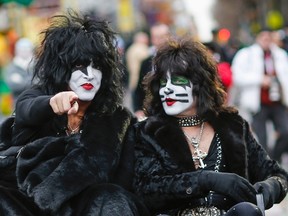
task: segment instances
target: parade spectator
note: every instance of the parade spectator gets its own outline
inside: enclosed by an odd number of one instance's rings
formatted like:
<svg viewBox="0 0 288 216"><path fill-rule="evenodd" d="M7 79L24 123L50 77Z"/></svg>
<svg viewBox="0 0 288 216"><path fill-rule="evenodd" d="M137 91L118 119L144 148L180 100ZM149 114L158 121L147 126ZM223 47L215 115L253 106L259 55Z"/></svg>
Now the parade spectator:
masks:
<svg viewBox="0 0 288 216"><path fill-rule="evenodd" d="M288 100L288 58L287 53L272 42L271 31L264 29L256 36L256 42L249 47L243 48L236 53L232 64L232 68L234 87L236 89L235 100L238 100L235 104L239 109L243 116L245 115L246 119L252 122L252 129L256 134L260 144L268 151L271 153L267 141L267 130L266 126L268 121L272 122L273 126L277 132L276 141L274 149L278 146L287 145L288 142L282 138L288 135L288 116L287 112Z"/></svg>
<svg viewBox="0 0 288 216"><path fill-rule="evenodd" d="M216 46L215 42L205 42L207 43L203 43L207 48L209 52L210 52L217 64L218 72L221 81L223 85L226 92L228 93L230 88L232 84L232 75L231 66L228 61L227 63L224 59L224 57L221 51L217 45Z"/></svg>
<svg viewBox="0 0 288 216"><path fill-rule="evenodd" d="M147 33L143 32L138 32L134 35L132 44L128 47L126 54L126 62L129 75L129 88L131 92L134 92L136 88L138 82L140 69L140 66L143 60L147 58L149 53L149 37Z"/></svg>
<svg viewBox="0 0 288 216"><path fill-rule="evenodd" d="M161 46L153 60L153 71L146 75L144 82L147 96L144 103L147 119L143 121L136 123L127 136L129 141L135 144L135 172L134 189L138 196L143 197L152 215L193 215L262 216L260 208L256 206L256 193L262 193L264 198L264 205L266 209L282 201L287 192L287 186L288 174L281 168L277 162L270 159L265 150L254 138L249 125L237 112L233 107L226 106L224 92L217 73L217 66L202 44L189 38L185 39L172 39Z"/></svg>
<svg viewBox="0 0 288 216"><path fill-rule="evenodd" d="M32 69L33 65L31 61L33 56L34 49L34 45L30 39L26 38L20 38L15 44L15 55L11 62L4 70L4 79L11 91L14 98L15 103L17 99L20 94L26 89L31 86L32 74Z"/></svg>
<svg viewBox="0 0 288 216"><path fill-rule="evenodd" d="M32 88L23 92L17 100L15 116L8 119L4 123L1 129L0 186L0 215L11 216L78 216L99 215L128 216L146 215L147 211L140 201L129 191L133 173L133 157L132 146L123 145L126 131L130 124L136 121L131 112L121 106L122 100L121 76L119 55L115 42L115 33L105 20L80 15L70 10L67 15L56 15L51 20L51 25L43 32L43 38L35 59L34 77L38 82L34 84Z"/></svg>
<svg viewBox="0 0 288 216"><path fill-rule="evenodd" d="M161 43L165 42L169 36L169 27L165 24L156 24L150 27L150 36L152 45L149 50L149 56L141 62L139 77L137 85L135 92L133 96L133 105L135 114L139 120L141 120L145 118L145 116L143 110L143 102L145 95L142 84L143 79L146 74L152 70L152 59L155 54L156 54L158 47Z"/></svg>

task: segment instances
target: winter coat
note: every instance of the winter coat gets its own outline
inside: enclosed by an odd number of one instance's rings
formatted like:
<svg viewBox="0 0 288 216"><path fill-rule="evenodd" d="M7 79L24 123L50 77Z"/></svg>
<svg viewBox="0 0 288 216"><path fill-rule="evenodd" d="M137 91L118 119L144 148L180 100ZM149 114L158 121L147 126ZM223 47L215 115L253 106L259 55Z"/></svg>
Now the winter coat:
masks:
<svg viewBox="0 0 288 216"><path fill-rule="evenodd" d="M202 190L199 186L199 182L198 178L201 173L201 169L196 171L191 155L190 150L184 135L176 120L170 117L165 118L153 116L144 121L137 123L129 133L127 141L131 142L135 142L135 159L136 157L134 187L135 193L144 198L145 202L152 213L163 213L165 210L178 208L187 205L191 199L203 197L207 196L207 191ZM247 179L253 184L256 182L266 179L272 175L277 175L287 181L288 177L284 170L280 168L276 161L271 160L265 151L256 141L253 137L247 123L238 114L222 113L210 123L221 140L222 152L222 156L225 160L223 166L226 172L235 173ZM286 193L283 190L277 200L279 202L284 198Z"/></svg>
<svg viewBox="0 0 288 216"><path fill-rule="evenodd" d="M137 215L137 205L142 206L129 191L133 173L133 151L132 146L123 146L126 132L130 124L135 120L129 111L122 107L118 107L113 114L99 114L92 110L86 111L79 133L70 136L66 136L67 115L55 115L49 105L50 96L46 96L37 90L30 90L20 97L18 103L20 108L16 109L16 115L12 140L4 136L8 133L1 133L2 140L4 140L2 147L6 145L23 146L20 151L16 162L16 175L13 184L7 182L8 177L1 175L0 180L0 200L6 200L6 205L0 206L0 211L7 212L11 215L15 214L17 210L22 208L21 215L99 215L113 215L114 210L119 216L125 212L129 215ZM107 208L102 204L109 199L109 204ZM13 172L8 172L9 178L13 179ZM22 103L23 98L32 98ZM12 191L8 198L6 196L8 191ZM17 197L11 201L10 196ZM20 204L26 202L26 205Z"/></svg>

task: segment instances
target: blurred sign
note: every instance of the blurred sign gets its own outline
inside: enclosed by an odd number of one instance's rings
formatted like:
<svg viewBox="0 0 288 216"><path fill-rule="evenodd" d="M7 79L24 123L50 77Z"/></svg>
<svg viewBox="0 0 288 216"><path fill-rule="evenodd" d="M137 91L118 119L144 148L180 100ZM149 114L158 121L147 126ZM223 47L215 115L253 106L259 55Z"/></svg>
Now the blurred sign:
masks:
<svg viewBox="0 0 288 216"><path fill-rule="evenodd" d="M48 0L50 1L44 0L36 0L29 6L28 11L30 14L31 15L46 17L50 16L59 11L60 7L60 0Z"/></svg>
<svg viewBox="0 0 288 216"><path fill-rule="evenodd" d="M133 31L135 22L134 23L134 18L133 9L132 0L119 0L118 3L118 27L121 32L129 32Z"/></svg>
<svg viewBox="0 0 288 216"><path fill-rule="evenodd" d="M33 0L0 0L0 4L3 4L11 2L15 2L23 5L28 6L32 3Z"/></svg>

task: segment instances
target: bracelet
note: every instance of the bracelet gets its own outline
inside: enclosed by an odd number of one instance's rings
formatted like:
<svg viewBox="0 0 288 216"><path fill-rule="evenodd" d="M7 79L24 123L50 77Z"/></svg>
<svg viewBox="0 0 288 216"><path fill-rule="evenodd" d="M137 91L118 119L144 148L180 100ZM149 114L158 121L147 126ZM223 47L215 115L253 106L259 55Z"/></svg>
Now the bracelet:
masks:
<svg viewBox="0 0 288 216"><path fill-rule="evenodd" d="M275 176L270 177L278 181L280 184L285 193L287 193L288 192L288 188L287 181L283 180L281 177Z"/></svg>

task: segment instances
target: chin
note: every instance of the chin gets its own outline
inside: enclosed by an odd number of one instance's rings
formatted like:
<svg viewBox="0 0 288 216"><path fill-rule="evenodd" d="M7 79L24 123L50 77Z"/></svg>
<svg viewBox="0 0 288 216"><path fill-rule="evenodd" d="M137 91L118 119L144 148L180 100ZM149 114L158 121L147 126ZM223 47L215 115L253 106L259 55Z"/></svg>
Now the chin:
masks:
<svg viewBox="0 0 288 216"><path fill-rule="evenodd" d="M94 99L90 97L85 97L81 98L79 96L79 100L83 102L90 102Z"/></svg>
<svg viewBox="0 0 288 216"><path fill-rule="evenodd" d="M165 113L170 116L178 116L180 113L179 112L171 111L166 111Z"/></svg>

